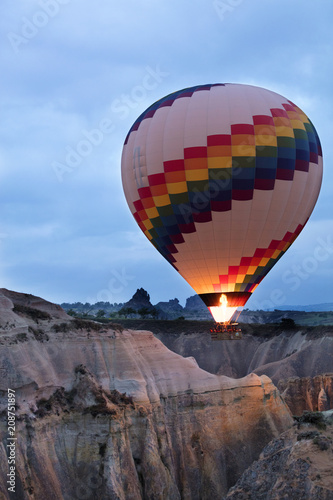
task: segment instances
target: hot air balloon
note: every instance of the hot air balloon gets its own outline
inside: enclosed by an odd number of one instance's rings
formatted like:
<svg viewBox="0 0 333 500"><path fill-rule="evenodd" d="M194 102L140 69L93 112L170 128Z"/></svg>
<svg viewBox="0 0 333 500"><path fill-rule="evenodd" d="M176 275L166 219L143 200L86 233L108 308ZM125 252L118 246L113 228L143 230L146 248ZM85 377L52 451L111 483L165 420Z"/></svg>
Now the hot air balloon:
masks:
<svg viewBox="0 0 333 500"><path fill-rule="evenodd" d="M226 323L234 320L260 282L283 255L303 229L315 205L320 189L322 177L322 151L316 130L304 112L291 101L274 92L254 86L238 84L209 84L184 89L170 94L151 105L133 124L126 138L122 155L122 179L125 196L132 214L142 231L159 252L183 277L207 305L216 321Z"/></svg>

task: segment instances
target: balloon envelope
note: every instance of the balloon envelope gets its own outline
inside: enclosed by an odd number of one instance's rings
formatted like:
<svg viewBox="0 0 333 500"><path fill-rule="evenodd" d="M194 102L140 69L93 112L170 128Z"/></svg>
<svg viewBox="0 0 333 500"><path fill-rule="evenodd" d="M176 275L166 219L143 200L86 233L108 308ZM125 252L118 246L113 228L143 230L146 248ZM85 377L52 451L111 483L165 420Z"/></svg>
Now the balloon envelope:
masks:
<svg viewBox="0 0 333 500"><path fill-rule="evenodd" d="M244 305L262 279L281 257L304 227L316 203L322 179L322 154L319 138L313 125L304 112L289 100L271 91L253 86L237 84L214 84L187 88L169 95L156 102L140 115L131 128L125 140L122 157L122 178L125 195L132 214L145 235L168 262L176 269L201 297L218 321L231 315L236 308ZM225 314L216 316L224 308Z"/></svg>

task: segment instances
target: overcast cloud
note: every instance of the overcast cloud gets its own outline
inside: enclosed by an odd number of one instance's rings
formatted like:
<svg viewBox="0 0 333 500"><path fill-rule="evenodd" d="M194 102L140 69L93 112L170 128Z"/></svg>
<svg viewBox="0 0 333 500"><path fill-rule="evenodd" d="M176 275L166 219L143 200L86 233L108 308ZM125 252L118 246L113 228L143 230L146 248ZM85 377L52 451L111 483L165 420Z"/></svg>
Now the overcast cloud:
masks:
<svg viewBox="0 0 333 500"><path fill-rule="evenodd" d="M324 152L324 180L318 203L306 228L291 248L260 285L248 305L253 307L332 302L333 255L332 192L333 188L331 123L332 119L332 37L333 5L331 0L323 0L317 3L307 0L241 0L129 1L125 2L73 0L3 1L1 17L0 144L0 216L1 287L38 295L55 302L90 301L106 300L120 302L128 300L138 287L144 287L150 294L153 303L178 296L182 303L194 292L148 242L132 218L123 195L120 173L120 157L124 139L135 118L154 101L173 91L193 85L216 82L235 82L259 85L280 93L293 101L307 113L318 131Z"/></svg>

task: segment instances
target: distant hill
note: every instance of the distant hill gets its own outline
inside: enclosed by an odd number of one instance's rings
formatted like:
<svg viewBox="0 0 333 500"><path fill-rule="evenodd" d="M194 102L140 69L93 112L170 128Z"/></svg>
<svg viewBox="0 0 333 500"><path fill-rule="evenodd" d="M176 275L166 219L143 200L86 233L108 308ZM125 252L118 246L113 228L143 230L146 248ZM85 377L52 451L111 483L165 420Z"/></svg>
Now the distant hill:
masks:
<svg viewBox="0 0 333 500"><path fill-rule="evenodd" d="M92 317L97 316L101 317L101 313L105 318L109 317L114 318L121 317L138 318L145 312L145 317L152 317L167 320L171 320L179 318L201 320L212 320L211 314L199 296L195 295L187 299L185 307L182 306L177 298L171 299L167 302L160 302L154 305L150 302L150 296L146 290L139 288L134 294L130 300L124 303L114 304L107 302L98 302L95 304L77 302L73 303L64 303L60 304L63 309L71 314L86 317Z"/></svg>
<svg viewBox="0 0 333 500"><path fill-rule="evenodd" d="M159 318L164 319L176 319L179 317L183 316L184 310L184 309L179 302L180 301L176 298L172 299L167 302L160 302L156 304L156 308L159 312Z"/></svg>
<svg viewBox="0 0 333 500"><path fill-rule="evenodd" d="M75 302L77 303L62 303L61 307L66 311L73 315L77 315L81 317L92 317L119 318L124 317L133 319L142 317L166 320L184 319L187 320L208 320L213 321L211 314L203 302L198 295L194 295L188 298L184 307L180 304L178 299L176 298L153 305L150 300L150 296L148 292L140 287L126 303L120 303L98 302L94 304ZM282 306L278 309L264 310L254 310L244 309L238 320L243 323L276 323L280 322L282 318L289 318L294 320L297 324L304 325L328 325L333 324L333 303L324 303L320 304L301 306Z"/></svg>

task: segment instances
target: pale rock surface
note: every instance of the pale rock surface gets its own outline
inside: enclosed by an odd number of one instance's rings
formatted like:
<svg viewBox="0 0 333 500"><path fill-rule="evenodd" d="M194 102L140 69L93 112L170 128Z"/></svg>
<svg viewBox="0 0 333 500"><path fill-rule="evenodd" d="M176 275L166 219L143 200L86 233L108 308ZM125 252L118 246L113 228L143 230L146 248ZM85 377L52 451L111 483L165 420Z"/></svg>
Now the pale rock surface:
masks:
<svg viewBox="0 0 333 500"><path fill-rule="evenodd" d="M105 325L73 319L56 306L38 298L1 289L0 301L0 412L2 417L0 429L0 500L10 499L6 479L6 412L8 387L16 391L16 496L23 500L119 499L124 500L155 499L205 499L221 498L259 454L269 441L291 426L292 416L269 377L252 374L237 380L209 373L199 368L192 358L187 359L167 349L150 331L124 331L116 325Z"/></svg>

